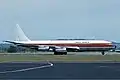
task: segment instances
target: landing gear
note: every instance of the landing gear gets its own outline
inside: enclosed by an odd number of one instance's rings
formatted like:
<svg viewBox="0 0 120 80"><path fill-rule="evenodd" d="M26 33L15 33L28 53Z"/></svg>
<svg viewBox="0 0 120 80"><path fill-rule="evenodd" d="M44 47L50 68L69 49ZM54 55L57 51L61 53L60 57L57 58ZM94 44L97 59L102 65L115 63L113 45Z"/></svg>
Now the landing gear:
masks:
<svg viewBox="0 0 120 80"><path fill-rule="evenodd" d="M67 52L56 52L55 50L54 55L67 55Z"/></svg>
<svg viewBox="0 0 120 80"><path fill-rule="evenodd" d="M103 54L101 55L105 55L105 52L104 51L100 52Z"/></svg>

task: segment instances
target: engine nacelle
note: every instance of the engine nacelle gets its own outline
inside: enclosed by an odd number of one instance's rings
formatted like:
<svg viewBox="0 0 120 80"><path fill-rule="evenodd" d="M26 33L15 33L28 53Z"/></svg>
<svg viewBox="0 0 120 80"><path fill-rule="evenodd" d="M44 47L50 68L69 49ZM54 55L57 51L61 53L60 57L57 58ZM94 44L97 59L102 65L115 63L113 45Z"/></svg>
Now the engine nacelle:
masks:
<svg viewBox="0 0 120 80"><path fill-rule="evenodd" d="M38 50L45 51L49 50L49 46L40 46L39 45Z"/></svg>
<svg viewBox="0 0 120 80"><path fill-rule="evenodd" d="M66 48L73 49L80 50L80 48L78 47L68 47Z"/></svg>
<svg viewBox="0 0 120 80"><path fill-rule="evenodd" d="M66 48L58 48L54 50L57 52L67 52Z"/></svg>
<svg viewBox="0 0 120 80"><path fill-rule="evenodd" d="M75 52L80 50L80 48L78 47L67 47L67 51L69 52L73 51L71 52L75 51Z"/></svg>

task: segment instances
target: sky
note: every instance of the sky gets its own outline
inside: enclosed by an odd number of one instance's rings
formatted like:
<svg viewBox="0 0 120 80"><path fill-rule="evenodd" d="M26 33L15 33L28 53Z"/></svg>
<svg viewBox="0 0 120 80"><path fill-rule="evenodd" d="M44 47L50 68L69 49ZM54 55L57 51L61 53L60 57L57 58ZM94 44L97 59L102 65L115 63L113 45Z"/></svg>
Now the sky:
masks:
<svg viewBox="0 0 120 80"><path fill-rule="evenodd" d="M89 38L89 39L93 38L98 39L102 39L116 41L120 42L120 0L0 0L0 41L7 40L12 40L15 38L14 33L15 35L14 31L17 23L18 23L28 37L32 40L50 39L67 38Z"/></svg>

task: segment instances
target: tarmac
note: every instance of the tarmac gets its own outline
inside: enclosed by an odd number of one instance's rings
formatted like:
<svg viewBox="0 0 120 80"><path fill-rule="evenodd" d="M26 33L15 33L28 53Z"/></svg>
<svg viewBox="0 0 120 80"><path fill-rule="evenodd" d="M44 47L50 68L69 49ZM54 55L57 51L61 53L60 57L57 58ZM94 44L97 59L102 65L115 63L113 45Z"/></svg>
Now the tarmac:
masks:
<svg viewBox="0 0 120 80"><path fill-rule="evenodd" d="M0 80L31 80L54 80L52 79L59 80L68 80L73 79L71 80L84 79L120 79L120 62L5 62L7 63L3 62L5 63L0 63Z"/></svg>
<svg viewBox="0 0 120 80"><path fill-rule="evenodd" d="M101 52L68 52L67 56L68 55L101 55ZM50 55L55 53L52 52L28 52L24 53L0 53L1 54L12 54L10 55L14 54L12 55L17 54L37 54ZM109 55L120 54L120 52L105 52L105 54Z"/></svg>

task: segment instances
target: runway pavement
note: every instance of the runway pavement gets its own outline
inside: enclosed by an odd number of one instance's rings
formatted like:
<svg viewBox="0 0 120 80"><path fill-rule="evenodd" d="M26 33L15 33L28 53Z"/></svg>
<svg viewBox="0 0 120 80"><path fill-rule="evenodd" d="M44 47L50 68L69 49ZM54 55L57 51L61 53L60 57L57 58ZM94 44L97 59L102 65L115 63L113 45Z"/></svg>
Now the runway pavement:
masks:
<svg viewBox="0 0 120 80"><path fill-rule="evenodd" d="M44 62L38 62L40 63L36 62L32 63L33 62L13 62L11 63L0 63L0 80L8 79L9 80L22 80L20 79L24 80L28 79L32 80L36 80L36 79L38 80L43 79L41 80L52 79L50 80L56 79L54 80L60 79L58 80L63 79L61 80L66 79L120 79L120 63L118 62L93 62L95 63L89 62L77 62L75 63L71 62L73 63L68 62L70 63L62 62L50 62L52 63Z"/></svg>
<svg viewBox="0 0 120 80"><path fill-rule="evenodd" d="M67 56L68 55L101 55L101 52L68 52ZM48 55L55 54L52 52L28 52L24 53L0 53L1 54L12 54L10 55L19 54L17 55L22 54L35 54ZM105 52L106 55L109 55L120 54L120 52Z"/></svg>

